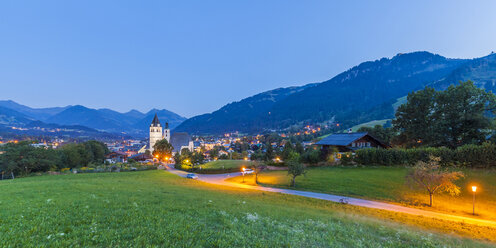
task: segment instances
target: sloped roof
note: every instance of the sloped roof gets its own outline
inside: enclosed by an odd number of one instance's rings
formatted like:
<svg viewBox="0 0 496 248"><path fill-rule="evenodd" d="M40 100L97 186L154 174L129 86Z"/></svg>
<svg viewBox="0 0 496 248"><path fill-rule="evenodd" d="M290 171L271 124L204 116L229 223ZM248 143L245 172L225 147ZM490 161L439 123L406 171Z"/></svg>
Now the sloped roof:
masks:
<svg viewBox="0 0 496 248"><path fill-rule="evenodd" d="M365 132L361 132L357 133L336 133L328 136L324 138L316 143L318 145L326 145L345 146L350 145L353 141L357 140L367 135L369 133Z"/></svg>
<svg viewBox="0 0 496 248"><path fill-rule="evenodd" d="M173 151L176 152L180 152L180 150L182 146L188 146L190 141L192 140L189 134L185 132L176 132L171 134L170 143L174 148Z"/></svg>
<svg viewBox="0 0 496 248"><path fill-rule="evenodd" d="M156 113L152 122L151 126L156 127L157 127L161 126L160 122Z"/></svg>

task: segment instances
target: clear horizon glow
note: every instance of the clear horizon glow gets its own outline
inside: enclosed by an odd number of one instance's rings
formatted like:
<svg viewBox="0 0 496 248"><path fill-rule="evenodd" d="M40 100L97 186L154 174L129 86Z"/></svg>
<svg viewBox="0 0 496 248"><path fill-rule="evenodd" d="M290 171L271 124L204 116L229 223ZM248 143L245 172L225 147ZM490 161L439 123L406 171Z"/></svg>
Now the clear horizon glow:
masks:
<svg viewBox="0 0 496 248"><path fill-rule="evenodd" d="M93 108L108 108L122 112L134 109L145 112L153 108L166 109L187 117L214 111L224 105L267 90L324 81L362 62L414 51L428 51L452 58L471 58L485 56L496 50L496 32L494 32L496 1L280 1L145 1L3 1L0 5L0 84L0 100L12 100L31 107L47 107L71 105L82 105Z"/></svg>

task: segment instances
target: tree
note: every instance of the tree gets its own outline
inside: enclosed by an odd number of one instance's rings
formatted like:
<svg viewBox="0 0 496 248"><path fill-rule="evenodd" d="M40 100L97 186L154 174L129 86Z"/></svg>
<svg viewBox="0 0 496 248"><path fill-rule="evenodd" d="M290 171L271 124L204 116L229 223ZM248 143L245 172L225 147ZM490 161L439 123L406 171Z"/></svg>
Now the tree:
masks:
<svg viewBox="0 0 496 248"><path fill-rule="evenodd" d="M262 161L255 160L254 162L253 160L250 166L254 172L255 176L255 183L258 184L258 177L259 173L266 167L260 162Z"/></svg>
<svg viewBox="0 0 496 248"><path fill-rule="evenodd" d="M295 151L299 153L299 154L303 154L304 152L304 148L302 144L300 143L302 142L297 142L295 145Z"/></svg>
<svg viewBox="0 0 496 248"><path fill-rule="evenodd" d="M288 175L292 176L291 177L291 186L294 187L295 187L295 180L297 176L303 175L306 173L305 168L305 166L301 163L297 161L291 160L286 162L286 163L288 166Z"/></svg>
<svg viewBox="0 0 496 248"><path fill-rule="evenodd" d="M407 102L399 107L396 114L396 118L393 122L394 128L400 132L398 139L410 146L447 146L451 148L455 148L467 144L479 144L485 141L485 137L489 134L493 125L489 116L490 112L494 115L496 111L496 96L492 93L476 87L471 81L466 81L454 86L450 86L444 91L438 92L431 88L427 88L416 92L410 93L407 98Z"/></svg>
<svg viewBox="0 0 496 248"><path fill-rule="evenodd" d="M492 125L491 120L487 115L488 112L494 112L496 103L496 96L493 94L477 87L471 81L463 82L456 86L451 85L446 90L439 93L438 94L434 116L436 123L434 126L436 134L440 134L438 145L447 146L453 148L467 144L479 144L485 141L485 137L489 134L489 130Z"/></svg>
<svg viewBox="0 0 496 248"><path fill-rule="evenodd" d="M311 164L315 164L321 161L321 150L319 149L308 148L301 156L301 158L302 162Z"/></svg>
<svg viewBox="0 0 496 248"><path fill-rule="evenodd" d="M268 161L272 160L274 155L273 153L273 149L271 143L267 143L266 146L265 160Z"/></svg>
<svg viewBox="0 0 496 248"><path fill-rule="evenodd" d="M200 151L201 152L197 152L195 151L192 155L192 160L193 164L203 164L204 162L204 157L205 157L203 153Z"/></svg>
<svg viewBox="0 0 496 248"><path fill-rule="evenodd" d="M419 187L425 189L429 194L430 201L429 206L432 207L433 199L433 195L437 193L446 192L452 195L458 195L460 192L460 188L453 182L465 176L462 172L450 172L445 170L441 170L439 165L440 159L439 157L430 156L430 160L427 162L422 161L418 161L411 171L406 175L407 183L412 187Z"/></svg>
<svg viewBox="0 0 496 248"><path fill-rule="evenodd" d="M91 157L91 162L99 163L103 163L105 159L105 155L109 153L109 150L107 146L103 143L98 141L92 140L82 143L89 152L89 156Z"/></svg>
<svg viewBox="0 0 496 248"><path fill-rule="evenodd" d="M55 169L60 162L57 151L52 149L38 148L33 147L30 142L19 142L18 144L10 143L3 147L4 154L0 155L0 171L12 172L15 174L22 174L26 175L33 172L44 172L51 169Z"/></svg>
<svg viewBox="0 0 496 248"><path fill-rule="evenodd" d="M408 94L406 103L398 107L395 115L396 117L392 122L395 128L400 131L406 138L407 145L414 145L418 143L429 145L434 142L433 118L435 102L437 95L436 91L433 88L427 87L425 89L414 92Z"/></svg>
<svg viewBox="0 0 496 248"><path fill-rule="evenodd" d="M156 142L154 146L153 147L154 149L153 154L154 156L158 155L160 158L169 157L169 159L172 155L173 150L174 148L166 139L162 139L162 140Z"/></svg>
<svg viewBox="0 0 496 248"><path fill-rule="evenodd" d="M394 136L395 138L396 133L397 132L392 129L394 128L385 128L381 125L376 125L373 127L369 127L365 126L361 127L356 131L359 132L366 132L370 135L387 144L390 144Z"/></svg>
<svg viewBox="0 0 496 248"><path fill-rule="evenodd" d="M284 146L283 151L281 153L281 158L285 161L289 159L289 155L293 152L294 152L294 148L292 143L289 141L288 140Z"/></svg>

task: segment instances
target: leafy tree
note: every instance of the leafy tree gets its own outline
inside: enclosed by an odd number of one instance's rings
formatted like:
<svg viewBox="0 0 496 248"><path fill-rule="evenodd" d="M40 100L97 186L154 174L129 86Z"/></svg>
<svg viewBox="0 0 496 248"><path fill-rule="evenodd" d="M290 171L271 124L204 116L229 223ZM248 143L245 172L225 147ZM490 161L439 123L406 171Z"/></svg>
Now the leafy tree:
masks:
<svg viewBox="0 0 496 248"><path fill-rule="evenodd" d="M265 160L268 161L272 160L274 158L274 154L273 149L271 143L267 143L266 146Z"/></svg>
<svg viewBox="0 0 496 248"><path fill-rule="evenodd" d="M391 144L391 140L395 137L396 133L396 131L392 128L385 128L381 125L376 125L373 127L361 127L356 131L361 132L366 132L368 133L375 138L387 144Z"/></svg>
<svg viewBox="0 0 496 248"><path fill-rule="evenodd" d="M203 164L205 159L205 158L204 154L200 151L201 152L193 152L192 156L192 160L193 164Z"/></svg>
<svg viewBox="0 0 496 248"><path fill-rule="evenodd" d="M258 150L252 154L250 158L252 160L264 160L265 156L260 150Z"/></svg>
<svg viewBox="0 0 496 248"><path fill-rule="evenodd" d="M413 167L412 171L407 174L407 182L410 186L415 187L419 187L425 189L429 193L430 201L429 206L432 207L433 197L434 194L443 192L447 192L452 195L458 195L460 192L460 188L453 182L465 176L462 172L450 172L445 170L441 170L439 164L441 158L437 157L431 156L429 162L420 161Z"/></svg>
<svg viewBox="0 0 496 248"><path fill-rule="evenodd" d="M300 154L303 154L304 152L304 148L302 144L300 143L302 142L297 142L295 145L294 150Z"/></svg>
<svg viewBox="0 0 496 248"><path fill-rule="evenodd" d="M239 160L244 158L243 157L240 153L236 152L232 152L231 155L231 159L235 160Z"/></svg>
<svg viewBox="0 0 496 248"><path fill-rule="evenodd" d="M463 82L456 86L450 86L444 91L438 94L437 102L434 116L436 121L435 129L435 133L439 135L439 144L453 148L466 144L479 144L485 141L485 137L489 134L488 131L492 125L490 120L486 114L489 111L494 111L496 103L496 97L495 95L477 87L471 81Z"/></svg>
<svg viewBox="0 0 496 248"><path fill-rule="evenodd" d="M293 161L300 162L300 154L294 151L291 151L288 155L285 161Z"/></svg>
<svg viewBox="0 0 496 248"><path fill-rule="evenodd" d="M60 149L62 162L65 166L69 168L73 168L82 167L88 165L92 160L93 156L91 152L85 148L85 146L81 144L71 143L73 144L68 144L61 147Z"/></svg>
<svg viewBox="0 0 496 248"><path fill-rule="evenodd" d="M284 161L288 160L291 153L294 152L294 148L292 143L289 141L287 141L281 153L281 157Z"/></svg>
<svg viewBox="0 0 496 248"><path fill-rule="evenodd" d="M99 163L103 163L105 159L105 155L109 153L109 150L105 144L101 142L93 140L89 141L82 143L89 152L89 156L91 157L91 162Z"/></svg>
<svg viewBox="0 0 496 248"><path fill-rule="evenodd" d="M0 155L0 170L8 172L12 172L15 174L22 174L26 175L32 172L42 172L47 171L53 168L56 168L59 163L59 158L56 151L52 149L38 148L31 146L31 142L20 142L17 144L9 143L3 148L4 154Z"/></svg>
<svg viewBox="0 0 496 248"><path fill-rule="evenodd" d="M162 139L162 140L156 142L153 148L154 148L153 155L154 156L158 155L161 158L167 157L171 157L174 148L166 139Z"/></svg>
<svg viewBox="0 0 496 248"><path fill-rule="evenodd" d="M483 142L488 134L492 126L491 120L489 116L490 113L494 114L496 107L496 95L476 87L471 81L463 82L456 86L450 86L444 91L436 92L433 88L429 88L408 94L407 102L399 107L396 114L396 118L393 122L394 128L401 132L398 140L401 140L409 146L447 146L451 148L455 148L467 144L479 144Z"/></svg>
<svg viewBox="0 0 496 248"><path fill-rule="evenodd" d="M413 145L418 143L431 144L435 142L434 138L433 119L435 102L437 95L436 91L433 88L427 87L425 89L414 92L408 94L406 103L398 107L396 113L396 117L392 122L395 128L400 131L406 138L407 145Z"/></svg>
<svg viewBox="0 0 496 248"><path fill-rule="evenodd" d="M291 186L294 187L295 187L295 180L297 176L303 175L306 173L305 168L305 166L301 163L297 161L291 160L286 162L286 163L288 166L288 175L291 176Z"/></svg>
<svg viewBox="0 0 496 248"><path fill-rule="evenodd" d="M321 153L320 149L307 149L301 156L301 158L302 162L306 163L315 164L321 161Z"/></svg>

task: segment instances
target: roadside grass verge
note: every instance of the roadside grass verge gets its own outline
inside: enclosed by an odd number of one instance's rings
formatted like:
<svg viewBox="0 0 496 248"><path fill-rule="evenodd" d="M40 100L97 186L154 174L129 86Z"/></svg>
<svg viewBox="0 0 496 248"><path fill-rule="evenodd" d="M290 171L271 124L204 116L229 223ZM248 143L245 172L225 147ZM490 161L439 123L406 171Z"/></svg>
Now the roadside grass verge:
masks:
<svg viewBox="0 0 496 248"><path fill-rule="evenodd" d="M426 192L408 187L405 183L405 177L409 168L398 167L367 166L369 167L334 167L308 168L306 176L301 176L296 179L296 188L289 187L290 181L286 171L264 171L259 176L259 183L264 186L284 188L326 193L396 203L412 207L464 216L495 220L496 216L496 170L484 169L459 169L465 173L465 178L457 182L461 189L461 194L457 196L450 196L446 194L435 195L433 207L427 207L429 198ZM478 185L478 191L476 197L476 216L472 215L472 196L471 185ZM241 182L241 177L227 179L234 182ZM247 175L244 180L251 183L255 180Z"/></svg>
<svg viewBox="0 0 496 248"><path fill-rule="evenodd" d="M372 211L368 209L301 197L220 186L182 178L164 171L146 171L142 172L85 174L30 177L0 182L0 247L64 247L68 246L81 247L148 247L152 246L185 247L325 247L333 246L354 247L489 247L493 244L425 230L390 221L403 218L406 222L422 221L420 217L413 219L385 211ZM472 237L479 238L496 237L493 229L470 229L475 232ZM450 225L446 222L429 222L431 226Z"/></svg>

